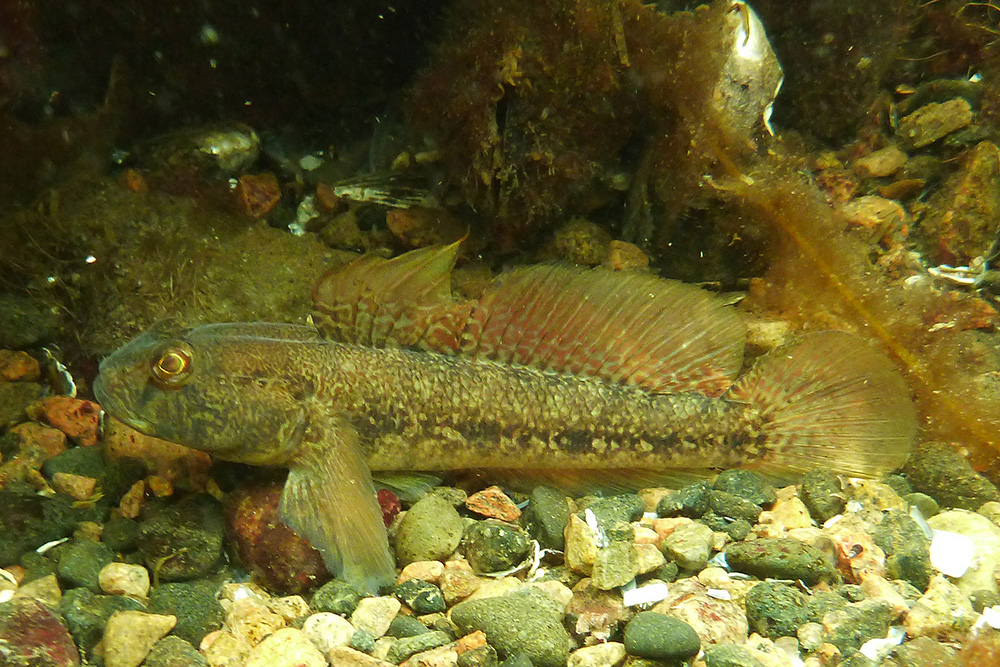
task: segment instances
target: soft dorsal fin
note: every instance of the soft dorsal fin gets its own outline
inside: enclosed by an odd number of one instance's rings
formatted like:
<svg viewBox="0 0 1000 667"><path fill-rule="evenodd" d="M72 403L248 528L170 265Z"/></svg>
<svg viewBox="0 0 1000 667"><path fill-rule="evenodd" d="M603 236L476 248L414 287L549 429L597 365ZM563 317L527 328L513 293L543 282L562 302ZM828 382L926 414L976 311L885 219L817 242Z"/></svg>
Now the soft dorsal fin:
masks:
<svg viewBox="0 0 1000 667"><path fill-rule="evenodd" d="M391 260L364 257L324 276L314 291L314 319L323 335L336 340L377 347L398 346L444 353L459 353L479 358L598 378L659 393L693 391L718 396L731 385L742 363L745 330L737 314L710 294L696 287L646 274L616 272L603 268L585 269L560 265L539 265L515 269L494 280L475 303L452 300L448 280L457 255L457 245L416 250Z"/></svg>
<svg viewBox="0 0 1000 667"><path fill-rule="evenodd" d="M457 302L451 297L450 274L457 257L459 242L447 246L431 247L409 252L389 260L373 255L367 255L324 274L313 290L314 322L323 336L337 341L377 347L405 347L445 353L455 352L458 344L457 332L461 330L472 306L471 302Z"/></svg>
<svg viewBox="0 0 1000 667"><path fill-rule="evenodd" d="M604 268L583 269L565 265L539 265L514 270L494 280L473 308L462 335L460 352L474 357L599 378L660 393L692 391L718 396L731 385L742 363L745 330L736 312L721 305L713 295L693 286L647 274L615 272Z"/></svg>

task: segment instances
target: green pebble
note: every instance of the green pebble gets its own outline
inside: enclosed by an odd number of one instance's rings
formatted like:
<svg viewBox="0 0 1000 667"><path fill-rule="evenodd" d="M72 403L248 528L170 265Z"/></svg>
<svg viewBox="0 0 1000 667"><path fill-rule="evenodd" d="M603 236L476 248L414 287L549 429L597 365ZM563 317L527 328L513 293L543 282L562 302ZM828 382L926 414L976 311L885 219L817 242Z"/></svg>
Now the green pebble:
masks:
<svg viewBox="0 0 1000 667"><path fill-rule="evenodd" d="M81 540L67 545L61 550L57 567L57 573L61 581L69 588L84 587L95 593L102 593L99 583L99 572L106 565L115 560L114 552L107 544L90 540Z"/></svg>
<svg viewBox="0 0 1000 667"><path fill-rule="evenodd" d="M221 558L225 529L221 504L207 493L187 497L175 504L168 505L155 512L141 524L139 538L139 549L148 568L157 574L161 581L182 581L202 577L216 570Z"/></svg>
<svg viewBox="0 0 1000 667"><path fill-rule="evenodd" d="M821 525L831 518L843 512L846 505L844 494L839 478L831 472L824 470L815 470L807 473L803 476L799 491L800 498L806 506L813 520Z"/></svg>
<svg viewBox="0 0 1000 667"><path fill-rule="evenodd" d="M520 528L494 519L486 519L472 524L466 531L463 540L465 554L474 571L478 573L491 573L507 571L525 560L531 547L531 540L527 533Z"/></svg>
<svg viewBox="0 0 1000 667"><path fill-rule="evenodd" d="M209 663L205 657L200 654L198 650L188 642L178 637L170 635L160 640L153 646L148 655L142 663L143 667L208 667Z"/></svg>
<svg viewBox="0 0 1000 667"><path fill-rule="evenodd" d="M746 648L733 644L715 644L705 648L704 659L706 667L763 667L762 663L753 656Z"/></svg>
<svg viewBox="0 0 1000 667"><path fill-rule="evenodd" d="M659 502L655 512L661 517L685 517L696 519L705 514L709 508L709 494L712 486L705 480L668 493Z"/></svg>
<svg viewBox="0 0 1000 667"><path fill-rule="evenodd" d="M915 490L927 494L943 507L965 509L974 511L987 501L998 500L1000 493L995 486L984 477L973 470L965 458L953 449L937 443L922 443L917 446L902 471Z"/></svg>
<svg viewBox="0 0 1000 667"><path fill-rule="evenodd" d="M57 610L62 617L69 631L85 656L91 656L94 648L102 638L108 620L115 611L147 611L140 602L125 596L96 595L86 588L77 588L66 591L58 603Z"/></svg>
<svg viewBox="0 0 1000 667"><path fill-rule="evenodd" d="M726 561L733 570L755 576L761 579L784 579L801 580L807 585L811 586L825 579L831 579L834 575L833 566L824 553L815 547L791 538L763 538L730 545L725 552Z"/></svg>
<svg viewBox="0 0 1000 667"><path fill-rule="evenodd" d="M551 487L539 486L532 491L529 504L522 515L520 521L525 530L544 547L561 551L565 549L564 529L569 520L570 511L568 499L565 494Z"/></svg>
<svg viewBox="0 0 1000 667"><path fill-rule="evenodd" d="M375 645L376 639L369 630L361 629L357 629L353 635L350 642L350 647L358 651L365 653L371 653Z"/></svg>
<svg viewBox="0 0 1000 667"><path fill-rule="evenodd" d="M747 620L751 630L771 639L786 636L794 637L798 629L809 620L809 611L806 605L806 595L788 585L766 581L756 585L748 592L745 602Z"/></svg>
<svg viewBox="0 0 1000 667"><path fill-rule="evenodd" d="M457 661L457 667L496 667L498 663L498 659L496 651L491 646L487 645L471 649L459 655Z"/></svg>
<svg viewBox="0 0 1000 667"><path fill-rule="evenodd" d="M314 593L310 606L314 612L331 612L346 617L350 616L356 608L362 596L359 592L350 585L342 580L335 579L326 583Z"/></svg>
<svg viewBox="0 0 1000 667"><path fill-rule="evenodd" d="M412 506L403 517L398 527L395 548L400 565L406 565L413 562L425 560L443 560L449 557L459 545L464 531L464 522L451 502L440 495L431 493L427 495Z"/></svg>
<svg viewBox="0 0 1000 667"><path fill-rule="evenodd" d="M450 638L446 633L439 631L434 631L400 639L389 648L386 658L389 662L398 664L418 653L442 646L450 642Z"/></svg>
<svg viewBox="0 0 1000 667"><path fill-rule="evenodd" d="M762 509L759 505L731 493L725 491L713 490L710 494L710 507L712 512L731 520L744 520L752 524L757 522Z"/></svg>
<svg viewBox="0 0 1000 667"><path fill-rule="evenodd" d="M718 491L723 491L746 500L755 505L766 508L774 504L777 498L775 488L758 473L751 471L739 469L725 470L717 476L713 484L713 488Z"/></svg>
<svg viewBox="0 0 1000 667"><path fill-rule="evenodd" d="M658 660L683 660L696 656L700 650L700 638L690 625L678 619L655 612L639 612L627 625L624 632L624 643L626 651L631 655Z"/></svg>
<svg viewBox="0 0 1000 667"><path fill-rule="evenodd" d="M173 615L177 617L177 624L171 633L198 647L204 636L210 632L220 629L225 618L225 614L215 595L219 585L217 581L203 579L184 582L167 583L154 587L151 591L148 605L150 613Z"/></svg>
<svg viewBox="0 0 1000 667"><path fill-rule="evenodd" d="M430 632L431 630L418 620L410 616L398 614L391 622L386 634L389 637L401 638L410 637Z"/></svg>

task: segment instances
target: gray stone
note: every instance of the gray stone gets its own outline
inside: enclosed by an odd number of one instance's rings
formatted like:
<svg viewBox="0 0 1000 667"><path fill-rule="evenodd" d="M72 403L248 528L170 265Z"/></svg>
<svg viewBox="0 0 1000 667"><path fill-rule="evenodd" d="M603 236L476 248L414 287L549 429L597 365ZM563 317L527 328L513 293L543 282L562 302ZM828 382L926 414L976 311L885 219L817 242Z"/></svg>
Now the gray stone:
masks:
<svg viewBox="0 0 1000 667"><path fill-rule="evenodd" d="M985 478L974 471L963 456L949 447L936 443L922 443L917 446L902 471L915 489L932 497L943 507L975 510L988 501L997 500L1000 495L996 487Z"/></svg>
<svg viewBox="0 0 1000 667"><path fill-rule="evenodd" d="M661 551L667 559L676 563L679 568L691 571L704 569L711 551L711 546L713 542L713 533L709 527L697 522L693 522L679 526L662 540Z"/></svg>
<svg viewBox="0 0 1000 667"><path fill-rule="evenodd" d="M439 647L450 642L450 638L445 632L437 631L432 631L398 640L390 647L386 658L389 662L400 663L417 653Z"/></svg>
<svg viewBox="0 0 1000 667"><path fill-rule="evenodd" d="M810 615L805 594L789 586L775 582L766 581L756 585L747 594L745 604L748 624L751 630L772 639L784 636L796 636L797 629L809 620Z"/></svg>
<svg viewBox="0 0 1000 667"><path fill-rule="evenodd" d="M741 498L763 508L772 506L777 498L775 488L756 472L741 469L725 470L718 475L713 484L713 488L717 491L723 491Z"/></svg>
<svg viewBox="0 0 1000 667"><path fill-rule="evenodd" d="M177 624L171 632L180 637L198 647L205 635L221 628L225 615L221 606L216 597L219 583L209 580L195 580L197 581L166 583L155 587L150 591L149 612L177 616Z"/></svg>
<svg viewBox="0 0 1000 667"><path fill-rule="evenodd" d="M401 639L431 632L429 628L415 618L399 614L392 621L385 635Z"/></svg>
<svg viewBox="0 0 1000 667"><path fill-rule="evenodd" d="M753 656L747 648L733 644L716 644L705 648L704 659L706 667L763 667L762 663Z"/></svg>
<svg viewBox="0 0 1000 667"><path fill-rule="evenodd" d="M713 512L723 517L734 520L744 520L752 524L757 522L762 508L754 503L733 494L723 491L713 490L710 494L710 507Z"/></svg>
<svg viewBox="0 0 1000 667"><path fill-rule="evenodd" d="M851 604L825 615L822 622L826 632L824 640L834 645L846 656L855 653L867 640L886 637L890 623L894 620L895 614L891 604L881 601L865 601L860 603Z"/></svg>
<svg viewBox="0 0 1000 667"><path fill-rule="evenodd" d="M550 487L538 486L532 492L530 501L520 520L521 524L530 535L544 547L563 551L565 547L564 530L569 518L570 510L568 500L564 493Z"/></svg>
<svg viewBox="0 0 1000 667"><path fill-rule="evenodd" d="M57 573L61 581L69 588L84 587L95 593L102 593L98 578L100 570L106 565L115 560L115 554L109 546L103 543L90 540L80 540L66 546L60 553L57 568Z"/></svg>
<svg viewBox="0 0 1000 667"><path fill-rule="evenodd" d="M831 518L843 512L846 502L839 478L831 472L824 470L815 470L807 473L803 476L799 492L800 498L806 506L812 518L821 525Z"/></svg>
<svg viewBox="0 0 1000 667"><path fill-rule="evenodd" d="M668 493L661 499L656 508L656 513L662 517L686 517L694 519L699 518L709 510L709 494L712 486L705 480Z"/></svg>
<svg viewBox="0 0 1000 667"><path fill-rule="evenodd" d="M624 632L624 644L627 652L635 656L657 660L683 660L696 656L700 650L700 639L692 627L679 619L655 612L639 612L627 625Z"/></svg>
<svg viewBox="0 0 1000 667"><path fill-rule="evenodd" d="M394 592L395 597L410 607L418 615L445 611L446 606L443 594L439 587L429 582L417 579L412 579L403 582L397 586Z"/></svg>
<svg viewBox="0 0 1000 667"><path fill-rule="evenodd" d="M486 634L487 640L503 658L512 657L520 653L526 656L535 667L564 667L568 658L569 636L562 624L564 612L560 604L543 593L534 589L527 588L502 596L466 601L455 605L451 612L452 619L463 633L481 630Z"/></svg>
<svg viewBox="0 0 1000 667"><path fill-rule="evenodd" d="M527 533L520 528L494 519L486 519L472 524L466 531L463 540L465 554L474 571L478 573L491 573L507 571L524 561L531 547L531 542Z"/></svg>
<svg viewBox="0 0 1000 667"><path fill-rule="evenodd" d="M631 541L614 540L604 547L598 549L593 567L592 580L594 586L601 590L610 590L617 587L622 586L632 580L637 575L637 554Z"/></svg>
<svg viewBox="0 0 1000 667"><path fill-rule="evenodd" d="M813 585L822 580L832 578L834 573L833 565L822 551L803 542L790 538L763 538L734 544L725 550L726 562L734 570L762 578L802 580L806 585Z"/></svg>
<svg viewBox="0 0 1000 667"><path fill-rule="evenodd" d="M616 524L637 521L642 517L645 508L644 501L636 494L622 494L606 498L589 498L582 501L581 510L588 509L593 512L601 528L607 531L613 529Z"/></svg>
<svg viewBox="0 0 1000 667"><path fill-rule="evenodd" d="M152 514L140 527L139 549L148 568L163 581L182 581L205 576L216 568L221 558L225 527L220 503L206 493L185 498Z"/></svg>
<svg viewBox="0 0 1000 667"><path fill-rule="evenodd" d="M208 667L208 661L197 649L188 642L178 637L170 635L159 640L152 648L143 663L143 667Z"/></svg>
<svg viewBox="0 0 1000 667"><path fill-rule="evenodd" d="M429 494L413 505L400 522L397 533L395 548L400 565L423 560L445 560L456 550L463 536L464 522L451 502L436 494Z"/></svg>
<svg viewBox="0 0 1000 667"><path fill-rule="evenodd" d="M350 616L356 608L361 598L360 593L350 585L341 580L334 579L325 584L315 592L310 603L311 609L316 612L331 612L346 617Z"/></svg>

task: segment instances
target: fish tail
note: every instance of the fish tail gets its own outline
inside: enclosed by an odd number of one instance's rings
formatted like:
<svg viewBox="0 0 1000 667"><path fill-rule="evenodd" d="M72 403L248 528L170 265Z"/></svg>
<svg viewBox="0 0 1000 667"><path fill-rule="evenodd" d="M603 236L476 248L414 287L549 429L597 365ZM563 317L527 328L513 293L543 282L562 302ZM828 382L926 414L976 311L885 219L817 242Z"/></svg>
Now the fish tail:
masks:
<svg viewBox="0 0 1000 667"><path fill-rule="evenodd" d="M746 403L759 410L764 422L765 454L757 467L762 471L779 477L814 469L827 469L863 477L873 477L898 468L906 461L917 433L916 415L904 381L889 359L853 335L831 331L807 335L766 355L728 391L727 398Z"/></svg>

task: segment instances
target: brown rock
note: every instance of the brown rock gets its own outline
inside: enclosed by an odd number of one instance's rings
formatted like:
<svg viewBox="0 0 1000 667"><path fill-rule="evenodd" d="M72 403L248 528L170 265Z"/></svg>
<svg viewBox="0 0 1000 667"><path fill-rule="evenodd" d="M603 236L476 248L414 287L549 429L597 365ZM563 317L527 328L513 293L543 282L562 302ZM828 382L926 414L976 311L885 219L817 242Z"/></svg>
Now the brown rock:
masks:
<svg viewBox="0 0 1000 667"><path fill-rule="evenodd" d="M241 211L252 217L260 219L266 216L279 202L281 198L281 188L276 177L270 173L263 173L259 174L245 174L239 178L236 189L237 200Z"/></svg>
<svg viewBox="0 0 1000 667"><path fill-rule="evenodd" d="M958 98L941 103L930 103L899 120L898 135L909 147L918 148L934 142L950 133L967 126L972 123L973 115L970 104L964 98Z"/></svg>
<svg viewBox="0 0 1000 667"><path fill-rule="evenodd" d="M194 491L205 491L208 479L208 471L211 465L211 458L206 453L140 433L114 418L108 418L105 423L105 457L110 461L125 457L137 458L142 460L152 475L161 477L174 485L180 483Z"/></svg>
<svg viewBox="0 0 1000 667"><path fill-rule="evenodd" d="M649 258L639 247L631 243L617 240L612 240L609 245L607 257L604 264L614 270L626 270L649 267Z"/></svg>
<svg viewBox="0 0 1000 667"><path fill-rule="evenodd" d="M491 486L469 496L465 501L466 508L483 516L509 522L515 521L520 517L521 512L513 501L497 486Z"/></svg>
<svg viewBox="0 0 1000 667"><path fill-rule="evenodd" d="M94 402L65 396L51 396L42 399L31 406L28 411L31 417L49 424L58 429L83 446L92 446L97 444L100 406Z"/></svg>
<svg viewBox="0 0 1000 667"><path fill-rule="evenodd" d="M906 154L896 146L889 146L873 152L855 161L855 170L861 176L867 178L876 178L889 176L902 169L908 158Z"/></svg>
<svg viewBox="0 0 1000 667"><path fill-rule="evenodd" d="M38 381L41 376L39 362L24 351L0 350L0 378L9 381Z"/></svg>
<svg viewBox="0 0 1000 667"><path fill-rule="evenodd" d="M88 499L93 495L97 482L95 478L68 473L58 472L53 475L52 482L52 487L57 491L68 495L76 500L82 501Z"/></svg>

